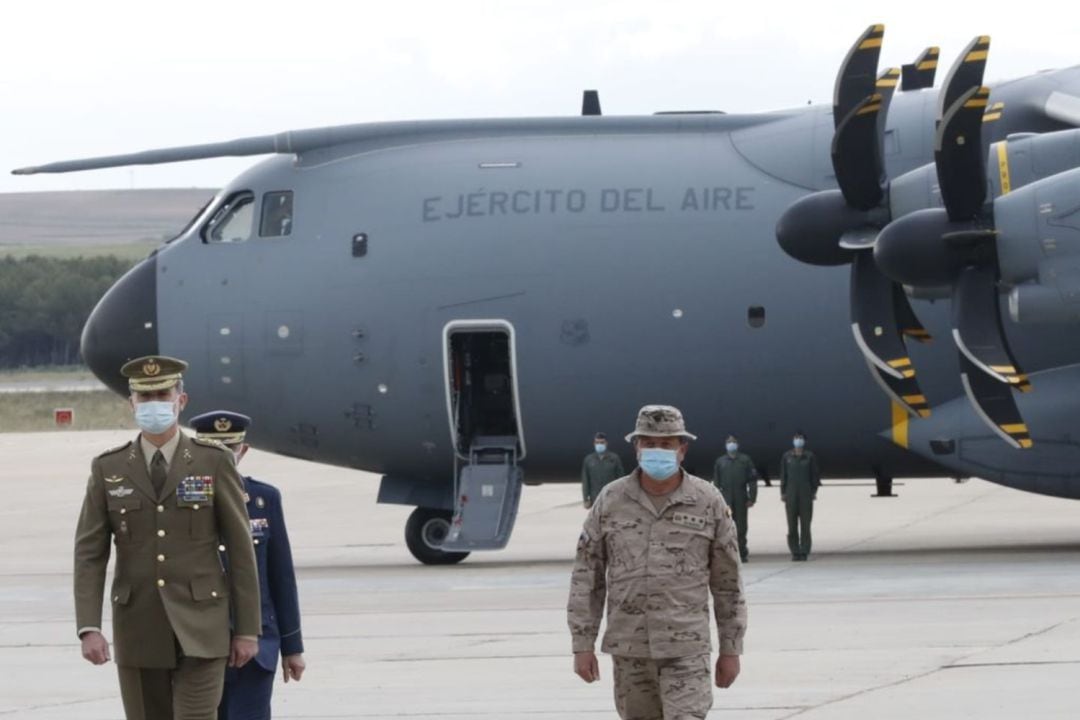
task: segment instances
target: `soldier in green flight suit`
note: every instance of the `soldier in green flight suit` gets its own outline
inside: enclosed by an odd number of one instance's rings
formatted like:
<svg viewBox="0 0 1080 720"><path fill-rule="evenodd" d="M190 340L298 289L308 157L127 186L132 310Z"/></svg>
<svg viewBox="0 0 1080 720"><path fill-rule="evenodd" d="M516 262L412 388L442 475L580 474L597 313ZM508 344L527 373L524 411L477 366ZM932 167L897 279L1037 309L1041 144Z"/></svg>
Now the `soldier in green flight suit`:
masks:
<svg viewBox="0 0 1080 720"><path fill-rule="evenodd" d="M604 486L626 474L620 457L615 453L608 451L606 435L598 431L594 437L594 452L587 455L583 462L581 474L582 482L583 504L586 509L590 508Z"/></svg>
<svg viewBox="0 0 1080 720"><path fill-rule="evenodd" d="M726 502L732 510L737 529L738 544L741 560L746 563L749 557L747 543L748 521L748 509L756 503L758 489L757 484L758 476L754 463L747 454L740 452L737 438L733 435L728 435L726 442L726 453L718 458L715 463L712 481L720 490Z"/></svg>
<svg viewBox="0 0 1080 720"><path fill-rule="evenodd" d="M813 511L813 504L821 484L818 463L815 455L805 448L805 435L801 432L795 432L793 439L793 449L786 452L780 462L781 478L781 499L785 503L788 527L788 544L794 561L806 561L811 550L811 533L810 528Z"/></svg>

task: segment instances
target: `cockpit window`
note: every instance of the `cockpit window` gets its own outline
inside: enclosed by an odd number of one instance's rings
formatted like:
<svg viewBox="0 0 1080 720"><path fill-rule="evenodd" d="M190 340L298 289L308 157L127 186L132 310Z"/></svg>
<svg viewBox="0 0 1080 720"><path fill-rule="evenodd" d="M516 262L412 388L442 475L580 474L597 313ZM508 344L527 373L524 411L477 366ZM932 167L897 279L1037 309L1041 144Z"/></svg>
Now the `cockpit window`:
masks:
<svg viewBox="0 0 1080 720"><path fill-rule="evenodd" d="M250 238L253 232L254 208L254 194L248 190L231 194L214 214L204 228L202 232L203 241L210 243L226 243L243 242Z"/></svg>
<svg viewBox="0 0 1080 720"><path fill-rule="evenodd" d="M291 233L293 213L293 191L276 191L264 193L259 235L263 237L276 237L289 236Z"/></svg>

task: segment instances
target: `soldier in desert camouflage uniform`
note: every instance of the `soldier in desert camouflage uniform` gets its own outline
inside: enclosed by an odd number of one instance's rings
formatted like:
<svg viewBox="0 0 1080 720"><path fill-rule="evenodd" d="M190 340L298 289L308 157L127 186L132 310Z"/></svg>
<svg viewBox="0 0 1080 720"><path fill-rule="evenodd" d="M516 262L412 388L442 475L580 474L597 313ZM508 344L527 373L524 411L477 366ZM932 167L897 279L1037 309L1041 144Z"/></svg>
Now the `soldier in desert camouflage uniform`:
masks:
<svg viewBox="0 0 1080 720"><path fill-rule="evenodd" d="M746 615L736 531L729 509L714 485L681 469L691 435L686 432L681 412L670 406L646 406L639 412L635 431L627 436L637 451L639 468L608 485L595 501L579 539L568 604L568 621L572 638L575 672L588 683L600 678L594 647L607 601L607 627L601 649L613 655L615 703L620 717L626 720L686 720L705 717L711 707L709 597L711 593L719 632L720 654L715 667L716 686L728 688L739 674Z"/></svg>

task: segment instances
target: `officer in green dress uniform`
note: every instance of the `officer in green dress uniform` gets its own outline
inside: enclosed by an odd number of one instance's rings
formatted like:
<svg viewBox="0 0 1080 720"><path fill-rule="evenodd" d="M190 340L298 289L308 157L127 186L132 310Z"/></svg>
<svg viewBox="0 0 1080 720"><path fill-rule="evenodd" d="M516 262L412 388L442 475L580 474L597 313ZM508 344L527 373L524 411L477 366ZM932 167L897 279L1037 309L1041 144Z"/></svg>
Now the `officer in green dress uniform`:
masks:
<svg viewBox="0 0 1080 720"><path fill-rule="evenodd" d="M259 584L242 486L232 454L217 442L190 438L179 430L178 417L187 402L181 377L187 363L159 355L130 360L120 371L129 379L130 397L140 434L132 441L94 458L75 536L74 588L77 628L84 658L97 666L113 659L102 629L102 607L106 572L113 544L117 552L111 591L113 642L123 705L127 720L214 720L221 695L226 665L241 667L256 654L261 626ZM235 548L228 574L223 570L217 552L221 542ZM234 629L230 631L230 605Z"/></svg>

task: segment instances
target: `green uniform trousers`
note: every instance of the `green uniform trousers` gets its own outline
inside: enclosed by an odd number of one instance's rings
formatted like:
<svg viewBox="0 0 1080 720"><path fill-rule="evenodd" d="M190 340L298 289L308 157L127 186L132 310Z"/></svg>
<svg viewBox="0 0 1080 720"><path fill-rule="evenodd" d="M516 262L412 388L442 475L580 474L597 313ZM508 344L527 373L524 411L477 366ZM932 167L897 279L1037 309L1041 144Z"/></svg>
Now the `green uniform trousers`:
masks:
<svg viewBox="0 0 1080 720"><path fill-rule="evenodd" d="M710 656L706 654L689 657L660 659L613 656L614 693L617 712L622 720L703 720L708 714L713 702Z"/></svg>
<svg viewBox="0 0 1080 720"><path fill-rule="evenodd" d="M227 658L203 658L181 657L176 668L145 668L119 665L118 670L122 700L127 720L216 720L218 706L222 694Z"/></svg>
<svg viewBox="0 0 1080 720"><path fill-rule="evenodd" d="M789 490L785 500L788 529L788 534L787 538L790 551L793 555L808 555L812 547L811 524L813 512L813 494L807 490L801 489L801 491Z"/></svg>

